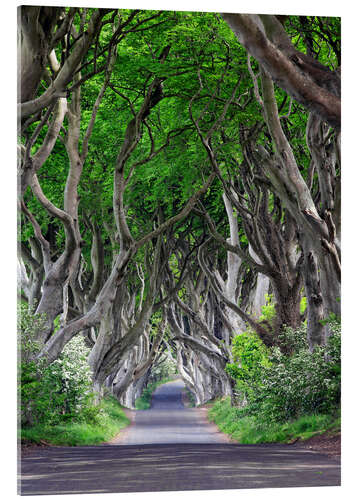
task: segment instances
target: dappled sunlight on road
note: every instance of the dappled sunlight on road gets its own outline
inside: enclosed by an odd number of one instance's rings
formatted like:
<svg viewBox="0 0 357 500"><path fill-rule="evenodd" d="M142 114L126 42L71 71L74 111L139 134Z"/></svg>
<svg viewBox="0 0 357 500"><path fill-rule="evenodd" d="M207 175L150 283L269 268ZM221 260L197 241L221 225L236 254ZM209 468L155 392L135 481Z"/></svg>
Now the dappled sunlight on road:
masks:
<svg viewBox="0 0 357 500"><path fill-rule="evenodd" d="M223 489L314 486L335 486L340 484L340 469L339 462L314 452L296 449L288 445L185 444L165 445L120 446L111 445L71 448L57 447L42 449L30 456L24 458L22 464L22 494L50 494L114 492L177 491L207 489Z"/></svg>
<svg viewBox="0 0 357 500"><path fill-rule="evenodd" d="M184 407L181 397L182 381L176 381L160 387L154 395L152 409L135 412L135 422L124 435L112 444L82 447L56 447L42 448L23 458L21 490L22 495L50 494L126 492L206 490L252 488L316 486L335 486L340 484L340 462L314 452L287 445L243 445L227 443L226 438L203 418L202 410Z"/></svg>

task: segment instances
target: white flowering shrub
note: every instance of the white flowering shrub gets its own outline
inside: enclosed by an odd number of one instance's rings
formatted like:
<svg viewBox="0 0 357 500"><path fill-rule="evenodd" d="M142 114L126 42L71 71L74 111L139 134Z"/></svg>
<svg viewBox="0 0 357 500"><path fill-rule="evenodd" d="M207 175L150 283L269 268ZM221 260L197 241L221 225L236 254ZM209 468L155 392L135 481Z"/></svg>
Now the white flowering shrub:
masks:
<svg viewBox="0 0 357 500"><path fill-rule="evenodd" d="M295 331L289 330L288 336L295 337L291 339L296 349L291 355L283 354L278 347L271 348L269 357L270 365L262 369L260 378L254 389L250 404L250 413L265 414L268 419L285 420L298 417L304 414L331 413L340 407L341 368L340 359L341 339L340 324L336 321L330 324L330 336L326 346L317 346L312 354L305 343L306 333L304 326Z"/></svg>
<svg viewBox="0 0 357 500"><path fill-rule="evenodd" d="M19 406L20 420L23 425L48 424L52 425L69 420L91 420L95 419L99 410L93 406L92 384L91 373L87 360L89 352L81 336L77 336L67 343L58 359L46 367L45 362L36 360L36 355L40 349L40 343L35 340L38 329L41 325L41 318L29 312L25 306L21 306L19 313L19 343L21 347L21 356L19 356Z"/></svg>
<svg viewBox="0 0 357 500"><path fill-rule="evenodd" d="M72 419L78 420L83 418L82 412L86 413L87 407L91 407L92 397L92 383L91 372L87 360L89 350L86 346L81 336L76 336L69 342L65 346L59 358L46 368L42 376L42 383L44 387L44 393L48 395L48 402L47 415L51 414L52 421L56 421ZM51 412L51 408L56 410Z"/></svg>
<svg viewBox="0 0 357 500"><path fill-rule="evenodd" d="M41 331L44 326L45 320L44 315L39 314L35 314L24 304L19 304L17 314L18 344L18 354L19 362L29 363L41 349L42 345L38 338Z"/></svg>
<svg viewBox="0 0 357 500"><path fill-rule="evenodd" d="M316 347L313 353L309 351L305 324L297 329L287 328L280 334L279 345L283 346L283 350L277 346L267 349L258 338L249 331L234 338L232 350L235 363L227 364L226 370L236 382L236 392L240 415L256 415L266 421L283 421L298 417L305 414L326 413L332 413L340 407L341 368L340 359L341 337L341 328L339 322L335 319L329 322L330 336L326 346Z"/></svg>

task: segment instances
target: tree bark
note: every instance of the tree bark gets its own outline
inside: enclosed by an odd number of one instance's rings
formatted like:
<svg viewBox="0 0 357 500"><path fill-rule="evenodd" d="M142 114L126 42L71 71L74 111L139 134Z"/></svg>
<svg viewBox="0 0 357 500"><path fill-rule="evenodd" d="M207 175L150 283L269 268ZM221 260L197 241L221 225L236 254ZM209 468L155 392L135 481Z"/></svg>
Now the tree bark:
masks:
<svg viewBox="0 0 357 500"><path fill-rule="evenodd" d="M290 95L309 110L314 112L333 127L339 130L341 119L340 84L339 73L331 71L311 57L296 50L292 44L283 27L276 17L271 15L229 14L222 14L222 16L242 44L247 50L259 63L275 82Z"/></svg>

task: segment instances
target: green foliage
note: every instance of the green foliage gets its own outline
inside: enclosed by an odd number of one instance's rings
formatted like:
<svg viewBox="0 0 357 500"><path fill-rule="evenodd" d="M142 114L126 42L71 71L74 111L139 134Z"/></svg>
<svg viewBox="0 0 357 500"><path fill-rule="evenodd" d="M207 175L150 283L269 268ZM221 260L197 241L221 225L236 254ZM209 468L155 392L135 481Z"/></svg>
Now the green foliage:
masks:
<svg viewBox="0 0 357 500"><path fill-rule="evenodd" d="M37 443L44 441L54 445L71 446L96 445L107 441L111 439L122 429L130 423L123 410L115 398L111 397L106 397L101 402L98 408L96 406L97 415L95 420L76 422L64 422L58 425L38 424L28 428L21 428L21 441Z"/></svg>
<svg viewBox="0 0 357 500"><path fill-rule="evenodd" d="M261 317L260 315L259 321L268 321L271 325L276 315L275 306L275 305L273 301L273 295L271 294L265 294L266 304L262 306L261 311Z"/></svg>
<svg viewBox="0 0 357 500"><path fill-rule="evenodd" d="M295 347L295 351L291 356L283 355L278 348L273 348L270 355L271 367L262 373L261 383L257 388L254 404L256 411L263 411L270 417L280 421L301 415L317 412L330 413L336 410L340 404L340 386L341 382L340 355L341 340L340 333L340 326L337 322L330 325L332 334L329 338L326 346L318 346L311 353L306 344L306 331L303 327L289 334L295 333L293 340Z"/></svg>
<svg viewBox="0 0 357 500"><path fill-rule="evenodd" d="M290 420L283 423L272 421L263 414L253 415L247 415L246 410L231 406L229 397L224 399L217 401L209 411L208 416L211 421L214 421L221 431L229 435L235 440L243 444L254 444L274 442L289 442L296 439L307 439L314 435L323 433L327 431L339 431L341 422L339 415L322 414L304 415L296 419Z"/></svg>
<svg viewBox="0 0 357 500"><path fill-rule="evenodd" d="M331 312L328 316L328 317L323 320L320 321L321 324L325 326L325 325L329 324L330 325L334 325L334 324L339 322L340 321L338 317L337 317L335 313Z"/></svg>
<svg viewBox="0 0 357 500"><path fill-rule="evenodd" d="M288 353L296 353L302 350L308 350L307 331L306 323L295 329L294 328L285 326L279 333L278 338L278 342L280 349L284 349Z"/></svg>
<svg viewBox="0 0 357 500"><path fill-rule="evenodd" d="M300 305L300 314L304 314L307 306L307 297L305 296L301 298Z"/></svg>
<svg viewBox="0 0 357 500"><path fill-rule="evenodd" d="M232 342L232 351L234 362L226 365L226 370L230 376L236 380L236 390L239 396L242 401L250 397L252 391L259 380L262 368L269 365L268 354L267 349L255 332L248 330L245 332L235 337Z"/></svg>
<svg viewBox="0 0 357 500"><path fill-rule="evenodd" d="M91 379L91 373L87 361L89 351L80 335L73 338L65 347L59 358L47 366L44 359L35 359L42 344L36 340L44 318L27 311L26 306L21 304L19 312L19 341L20 345L19 370L19 419L22 425L49 424L53 425L67 421L94 421L99 411L93 404L93 399Z"/></svg>
<svg viewBox="0 0 357 500"><path fill-rule="evenodd" d="M306 326L302 325L299 329L285 328L281 334L281 341L290 347L292 354L283 354L279 347L270 348L268 357L260 353L258 344L250 339L246 340L243 336L241 340L234 339L236 361L234 365L227 365L227 371L236 379L236 387L241 406L245 405L245 414L262 416L269 421L283 421L303 415L317 413L332 413L338 409L340 404L340 387L341 381L340 350L341 346L340 325L336 320L329 323L330 335L326 346L317 346L312 353L308 348L306 337Z"/></svg>
<svg viewBox="0 0 357 500"><path fill-rule="evenodd" d="M38 339L45 322L45 318L44 315L37 314L35 315L31 309L24 303L19 303L18 308L17 320L18 338L18 351L19 361L25 363L31 363L31 361L41 349L42 344Z"/></svg>

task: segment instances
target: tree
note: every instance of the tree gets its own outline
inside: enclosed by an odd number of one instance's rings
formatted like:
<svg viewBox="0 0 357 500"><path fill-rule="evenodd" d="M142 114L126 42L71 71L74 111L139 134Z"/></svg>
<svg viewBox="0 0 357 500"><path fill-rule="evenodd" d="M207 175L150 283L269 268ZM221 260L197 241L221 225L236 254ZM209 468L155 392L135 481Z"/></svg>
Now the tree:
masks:
<svg viewBox="0 0 357 500"><path fill-rule="evenodd" d="M340 313L340 136L338 128L339 59L339 20L290 16L282 22L275 16L228 15L224 18L237 27L243 47L225 22L215 14L104 9L25 7L20 11L19 50L23 57L19 113L19 203L22 232L19 243L19 296L45 318L36 334L43 347L38 358L53 364L72 337L83 336L90 351L89 362L98 398L106 386L121 401L131 407L149 379L151 369L167 355L175 359L182 376L200 403L223 394L233 394L234 382L224 369L232 358L232 337L253 327L267 346L278 345L288 354L290 349L279 341L285 324L295 329L307 317L310 349L325 342L330 330L324 319ZM263 322L259 316L267 294L272 298L275 317ZM306 313L300 314L301 297L308 299ZM301 95L301 84L309 82L308 94ZM247 57L245 46L257 60Z"/></svg>
<svg viewBox="0 0 357 500"><path fill-rule="evenodd" d="M281 21L277 18L280 16L266 15L234 14L222 14L223 19L227 22L242 44L281 88L309 110L338 130L340 126L341 115L340 94L340 77L339 70L332 71L312 57L297 50L292 43Z"/></svg>

